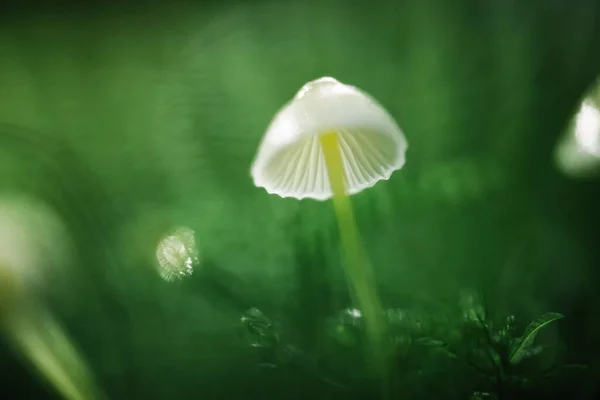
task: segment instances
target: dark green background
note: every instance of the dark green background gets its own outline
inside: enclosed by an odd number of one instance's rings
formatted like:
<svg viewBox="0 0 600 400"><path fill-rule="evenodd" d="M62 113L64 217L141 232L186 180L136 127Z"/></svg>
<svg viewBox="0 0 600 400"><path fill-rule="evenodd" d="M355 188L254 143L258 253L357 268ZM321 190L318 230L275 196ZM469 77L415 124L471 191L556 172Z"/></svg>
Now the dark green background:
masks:
<svg viewBox="0 0 600 400"><path fill-rule="evenodd" d="M386 106L404 130L409 143L406 166L390 179L353 198L361 231L374 266L386 307L408 307L419 302L454 302L465 287L485 291L497 313L514 313L525 321L549 310L567 315L559 329L571 360L595 366L598 343L598 181L573 181L560 175L553 161L553 150L577 104L600 70L600 10L593 1L325 1L177 3L138 2L120 6L57 7L5 9L0 28L0 190L24 190L49 202L62 214L78 248L73 269L49 280L44 297L76 340L111 399L311 398L328 391L309 379L289 372L257 370L255 354L241 335L240 314L251 305L284 322L308 348L318 340L320 320L348 306L331 204L278 198L252 186L249 167L261 137L275 111L307 81L328 75L366 90ZM161 282L153 268L156 241L177 224L194 228L203 263L189 281L172 284ZM43 398L47 395L7 350L0 349L2 398ZM575 386L579 396L590 396L596 383L587 378Z"/></svg>

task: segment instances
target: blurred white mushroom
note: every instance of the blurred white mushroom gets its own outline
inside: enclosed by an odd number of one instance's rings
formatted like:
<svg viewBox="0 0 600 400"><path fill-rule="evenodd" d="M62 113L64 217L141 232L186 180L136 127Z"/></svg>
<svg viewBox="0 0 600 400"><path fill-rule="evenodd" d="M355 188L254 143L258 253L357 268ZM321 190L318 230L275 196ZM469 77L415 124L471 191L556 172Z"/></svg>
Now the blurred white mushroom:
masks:
<svg viewBox="0 0 600 400"><path fill-rule="evenodd" d="M193 266L198 260L198 256L194 231L188 228L181 227L162 239L157 246L156 254L158 263L158 271L160 276L166 281L172 281L188 277L193 274Z"/></svg>
<svg viewBox="0 0 600 400"><path fill-rule="evenodd" d="M69 261L70 245L67 233L62 223L52 209L45 204L27 196L16 194L5 195L0 197L0 265L12 270L16 278L23 284L29 286L36 286L43 285L43 276L49 273L55 273Z"/></svg>
<svg viewBox="0 0 600 400"><path fill-rule="evenodd" d="M265 188L269 193L299 199L310 198L318 200L333 199L342 243L346 257L345 267L351 291L364 317L376 364L384 364L381 344L385 342L385 323L374 278L359 236L351 203L348 197L374 185L380 180L389 179L393 172L403 167L408 144L401 130L387 111L370 96L356 87L344 84L330 77L323 77L304 85L290 102L278 112L265 133L251 168L251 175L256 186Z"/></svg>
<svg viewBox="0 0 600 400"><path fill-rule="evenodd" d="M583 178L596 175L600 170L600 82L597 82L586 94L572 120L567 131L556 147L555 157L558 168L566 175L575 178Z"/></svg>
<svg viewBox="0 0 600 400"><path fill-rule="evenodd" d="M46 380L48 380L65 399L74 400L89 400L99 398L100 394L94 384L91 372L71 341L58 323L35 297L35 290L42 286L44 282L43 276L50 273L63 266L69 258L69 242L67 233L59 218L50 207L35 199L20 195L5 195L0 197L0 328L16 352L22 354Z"/></svg>

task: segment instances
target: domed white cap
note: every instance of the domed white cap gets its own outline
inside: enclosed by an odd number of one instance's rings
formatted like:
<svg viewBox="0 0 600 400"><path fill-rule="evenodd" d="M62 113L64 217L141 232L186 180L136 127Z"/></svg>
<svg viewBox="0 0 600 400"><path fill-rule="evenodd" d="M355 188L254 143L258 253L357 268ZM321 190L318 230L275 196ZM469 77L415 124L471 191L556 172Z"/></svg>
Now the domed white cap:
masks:
<svg viewBox="0 0 600 400"><path fill-rule="evenodd" d="M254 184L282 197L307 198L326 200L332 196L324 155L319 140L320 135L336 132L346 173L345 186L347 194L352 195L372 186L380 180L389 178L393 172L404 165L407 142L401 130L385 109L366 93L352 86L346 85L330 77L324 77L305 84L291 101L278 112L265 133L251 169Z"/></svg>
<svg viewBox="0 0 600 400"><path fill-rule="evenodd" d="M37 285L49 271L45 268L60 267L69 260L70 250L69 239L66 229L57 214L47 205L38 199L19 194L0 194L0 269L6 269L1 273L6 276L12 276L19 283L30 285Z"/></svg>

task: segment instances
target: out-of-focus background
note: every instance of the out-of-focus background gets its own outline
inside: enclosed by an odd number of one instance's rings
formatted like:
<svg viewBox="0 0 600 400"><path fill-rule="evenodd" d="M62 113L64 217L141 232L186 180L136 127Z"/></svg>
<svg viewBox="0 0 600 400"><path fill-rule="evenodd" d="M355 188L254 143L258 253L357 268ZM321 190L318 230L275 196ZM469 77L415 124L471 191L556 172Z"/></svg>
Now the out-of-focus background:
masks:
<svg viewBox="0 0 600 400"><path fill-rule="evenodd" d="M328 320L351 306L341 265L334 213L329 202L285 200L254 187L248 171L260 140L273 115L306 82L326 75L362 88L380 101L397 120L409 142L406 166L387 180L352 198L365 247L369 253L386 310L421 310L424 319L477 294L491 316L514 315L521 330L541 313L558 312L566 317L545 331L551 361L586 366L558 389L542 383L530 393L554 392L559 398L591 399L598 390L600 342L598 220L599 187L594 162L577 163L577 154L561 157L560 145L576 138L573 119L600 72L600 10L595 1L359 1L323 0L190 3L135 2L127 5L6 9L0 20L0 194L3 199L18 195L46 204L61 222L61 236L50 230L33 241L43 248L65 247L52 261L8 243L13 231L2 232L0 248L5 254L20 251L32 266L30 294L51 310L82 354L109 399L141 399L362 398L371 392L350 370L361 366L327 356ZM451 366L429 373L430 363L420 363L419 385L398 376L402 398L466 398L479 390L480 376L463 374L460 383L449 377ZM22 359L0 344L1 398L54 398L54 391L27 368ZM253 306L278 328L297 356L276 356L278 362L263 362L243 316ZM157 244L170 242L180 249L157 249ZM569 169L583 165L585 177Z"/></svg>

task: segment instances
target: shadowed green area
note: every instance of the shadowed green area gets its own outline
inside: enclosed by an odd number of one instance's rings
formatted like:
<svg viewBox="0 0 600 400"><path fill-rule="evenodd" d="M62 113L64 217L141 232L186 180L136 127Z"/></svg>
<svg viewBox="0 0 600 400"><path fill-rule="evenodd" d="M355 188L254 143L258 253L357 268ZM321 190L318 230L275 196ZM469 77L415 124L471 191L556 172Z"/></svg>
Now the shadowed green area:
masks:
<svg viewBox="0 0 600 400"><path fill-rule="evenodd" d="M111 399L284 398L351 397L348 391L309 376L304 369L259 369L255 349L249 346L239 317L252 306L284 326L288 337L308 353L323 351L328 318L351 305L345 288L335 216L330 203L279 198L253 186L248 172L262 134L276 111L306 82L327 75L369 91L397 119L409 142L406 167L371 189L352 197L357 224L375 273L384 308L419 308L426 315L444 312L442 305L457 304L464 288L484 292L488 308L498 315L514 314L528 322L549 311L560 312L570 321L559 330L570 361L589 364L593 372L600 326L594 318L599 304L596 235L598 183L571 181L559 175L552 162L552 150L582 94L600 71L598 11L594 3L492 1L348 2L329 0L317 2L231 2L210 6L176 4L80 13L61 12L19 15L0 25L0 192L21 190L47 201L61 215L75 243L75 261L67 273L51 277L41 295L82 349L101 385ZM163 282L155 270L157 242L179 225L195 230L200 260L191 278L178 282ZM435 386L451 387L454 379L435 377L423 386L424 393L435 393ZM333 365L360 370L360 361L342 354ZM589 379L566 387L590 396L595 387ZM17 364L2 348L0 367L13 370ZM468 382L446 398L464 398L471 389ZM372 394L368 381L357 385L354 396Z"/></svg>

